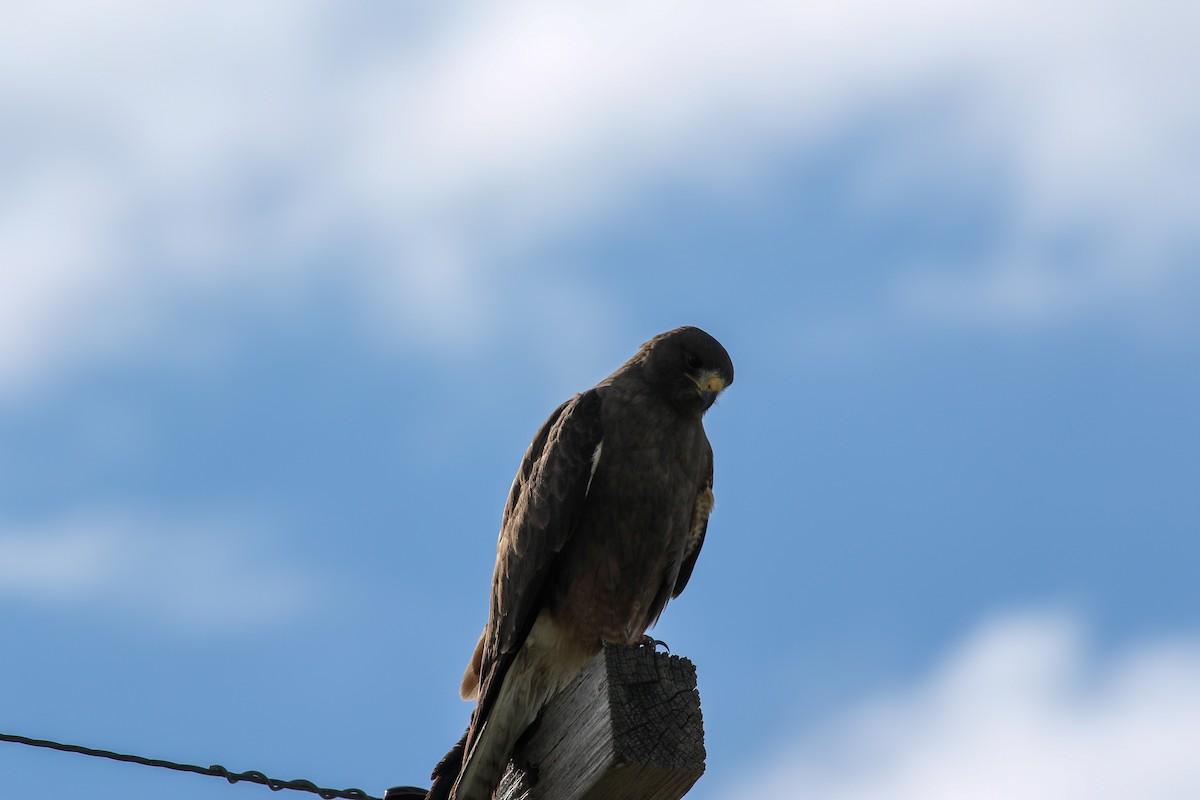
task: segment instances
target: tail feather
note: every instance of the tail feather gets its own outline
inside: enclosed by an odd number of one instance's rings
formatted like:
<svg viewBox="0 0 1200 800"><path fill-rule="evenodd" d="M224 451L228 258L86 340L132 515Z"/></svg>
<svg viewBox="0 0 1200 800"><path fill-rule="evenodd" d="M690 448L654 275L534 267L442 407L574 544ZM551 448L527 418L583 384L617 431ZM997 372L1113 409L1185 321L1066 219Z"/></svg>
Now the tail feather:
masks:
<svg viewBox="0 0 1200 800"><path fill-rule="evenodd" d="M547 701L573 678L599 648L579 645L561 633L544 611L537 619L517 652L504 654L488 665L480 685L479 700L466 734L436 767L433 774L434 784L426 800L491 800L518 740L535 719Z"/></svg>
<svg viewBox="0 0 1200 800"><path fill-rule="evenodd" d="M460 739L435 767L431 775L433 783L424 800L450 800L452 790L462 770L463 760L468 736L469 728Z"/></svg>
<svg viewBox="0 0 1200 800"><path fill-rule="evenodd" d="M516 743L534 721L548 700L572 680L599 648L580 644L564 633L544 610L539 616L509 666L503 673L502 683L496 693L485 692L496 698L489 711L481 701L480 712L486 711L486 718L476 722L478 733L473 731L453 800L489 800L500 780Z"/></svg>
<svg viewBox="0 0 1200 800"><path fill-rule="evenodd" d="M530 648L523 648L505 677L495 704L479 732L463 764L454 796L454 800L489 800L502 777L516 742L533 721L555 687L550 680L550 669L531 654Z"/></svg>

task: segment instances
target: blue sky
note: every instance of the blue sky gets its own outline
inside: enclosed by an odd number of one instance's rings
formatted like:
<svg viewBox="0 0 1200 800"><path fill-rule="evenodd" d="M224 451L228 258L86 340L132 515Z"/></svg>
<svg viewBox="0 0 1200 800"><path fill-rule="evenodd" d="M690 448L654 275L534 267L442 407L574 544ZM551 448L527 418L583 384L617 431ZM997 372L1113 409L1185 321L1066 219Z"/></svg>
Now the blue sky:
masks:
<svg viewBox="0 0 1200 800"><path fill-rule="evenodd" d="M716 453L716 510L695 578L655 631L699 667L710 769L689 797L954 798L1177 798L1200 793L1192 740L1200 714L1200 495L1200 197L1196 9L1181 3L954 4L943 0L889 4L578 3L568 10L525 0L505 5L294 2L83 5L65 0L9 10L0 39L0 618L9 655L0 662L3 731L371 791L423 781L468 719L456 685L484 618L499 511L523 449L551 408L609 373L649 336L684 323L702 326L728 346L738 379L706 419ZM0 748L0 794L213 800L266 790L6 745Z"/></svg>

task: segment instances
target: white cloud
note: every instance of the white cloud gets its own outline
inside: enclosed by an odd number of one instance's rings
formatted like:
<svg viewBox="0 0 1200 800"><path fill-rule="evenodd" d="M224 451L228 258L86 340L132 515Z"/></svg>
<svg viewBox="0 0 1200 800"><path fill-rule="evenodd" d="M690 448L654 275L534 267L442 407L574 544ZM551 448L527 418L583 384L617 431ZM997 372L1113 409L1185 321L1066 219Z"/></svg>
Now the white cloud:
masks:
<svg viewBox="0 0 1200 800"><path fill-rule="evenodd" d="M869 700L804 734L777 754L771 763L746 772L759 778L737 787L737 796L834 800L979 800L1021 798L1025 800L1179 800L1200 796L1200 765L1195 749L1200 707L1200 638L1140 643L1101 658L1088 653L1079 620L1063 614L1025 614L983 624L924 680L890 695Z"/></svg>
<svg viewBox="0 0 1200 800"><path fill-rule="evenodd" d="M310 591L299 571L279 564L244 526L179 524L132 513L102 512L23 527L0 526L0 604L19 603L69 611L74 614L98 611L129 621L180 625L193 632L249 628L284 620L302 610L310 599Z"/></svg>
<svg viewBox="0 0 1200 800"><path fill-rule="evenodd" d="M194 302L235 290L277 299L327 269L360 286L365 306L395 337L454 345L474 341L498 318L521 276L495 276L495 256L578 224L663 178L683 178L718 189L728 177L768 172L779 156L793 157L881 107L894 108L950 82L967 98L957 123L934 143L900 148L893 160L936 171L954 144L1003 164L1013 196L1012 238L978 277L922 272L901 287L900 303L922 315L1014 321L1118 302L1131 290L1160 295L1180 281L1179 246L1197 230L1200 114L1195 102L1200 59L1189 38L1200 12L1190 3L973 3L944 0L732 3L600 2L564 6L533 1L414 10L424 34L418 39L392 21L357 20L345 5L324 0L246 4L120 0L99 10L77 0L53 0L9 10L0 40L0 263L5 291L0 292L0 389L13 390L68 362L115 349L161 347L179 297ZM1105 256L1064 277L1051 273L1041 251L1080 225L1106 231ZM349 240L369 255L333 266L318 256ZM605 304L596 292L569 290L594 305ZM884 164L876 188L886 191L890 169Z"/></svg>

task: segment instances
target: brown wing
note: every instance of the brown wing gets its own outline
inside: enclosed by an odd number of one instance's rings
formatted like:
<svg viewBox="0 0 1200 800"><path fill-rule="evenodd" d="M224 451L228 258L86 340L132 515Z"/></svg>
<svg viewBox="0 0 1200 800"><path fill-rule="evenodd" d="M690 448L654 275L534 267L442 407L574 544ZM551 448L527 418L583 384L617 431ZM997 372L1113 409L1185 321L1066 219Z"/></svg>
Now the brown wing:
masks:
<svg viewBox="0 0 1200 800"><path fill-rule="evenodd" d="M569 540L584 506L593 466L593 457L602 438L600 393L590 389L559 407L543 425L528 450L512 486L502 521L492 588L491 609L480 650L480 701L474 729L483 723L495 693L490 687L498 688L512 658L520 648L541 609L548 580L552 574L555 558Z"/></svg>
<svg viewBox="0 0 1200 800"><path fill-rule="evenodd" d="M590 389L558 407L537 432L514 479L503 515L493 579L489 619L464 677L463 698L477 694L478 703L463 738L434 769L430 800L447 798L464 762L488 718L506 674L542 607L548 579L552 576L555 558L569 540L582 510L592 474L593 457L602 439L600 394Z"/></svg>
<svg viewBox="0 0 1200 800"><path fill-rule="evenodd" d="M501 527L488 628L489 640L484 649L485 659L519 649L542 606L544 589L555 559L569 539L581 514L592 474L593 457L602 439L599 393L591 389L562 405L536 435L511 489Z"/></svg>
<svg viewBox="0 0 1200 800"><path fill-rule="evenodd" d="M684 554L671 596L676 598L684 590L691 576L706 535L708 520L714 505L713 484L713 454L710 445L706 448L707 468L707 478L700 487L693 509L688 540L684 550Z"/></svg>

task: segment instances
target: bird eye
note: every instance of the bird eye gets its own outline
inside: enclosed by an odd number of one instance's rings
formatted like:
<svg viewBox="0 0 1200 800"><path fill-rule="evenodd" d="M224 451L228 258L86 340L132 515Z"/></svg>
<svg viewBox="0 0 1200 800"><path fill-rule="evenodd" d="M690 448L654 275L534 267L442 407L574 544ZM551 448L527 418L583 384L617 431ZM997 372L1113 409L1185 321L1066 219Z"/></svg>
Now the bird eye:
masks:
<svg viewBox="0 0 1200 800"><path fill-rule="evenodd" d="M702 366L702 362L700 358L692 354L688 353L685 357L685 365L689 371L693 371L697 370Z"/></svg>

